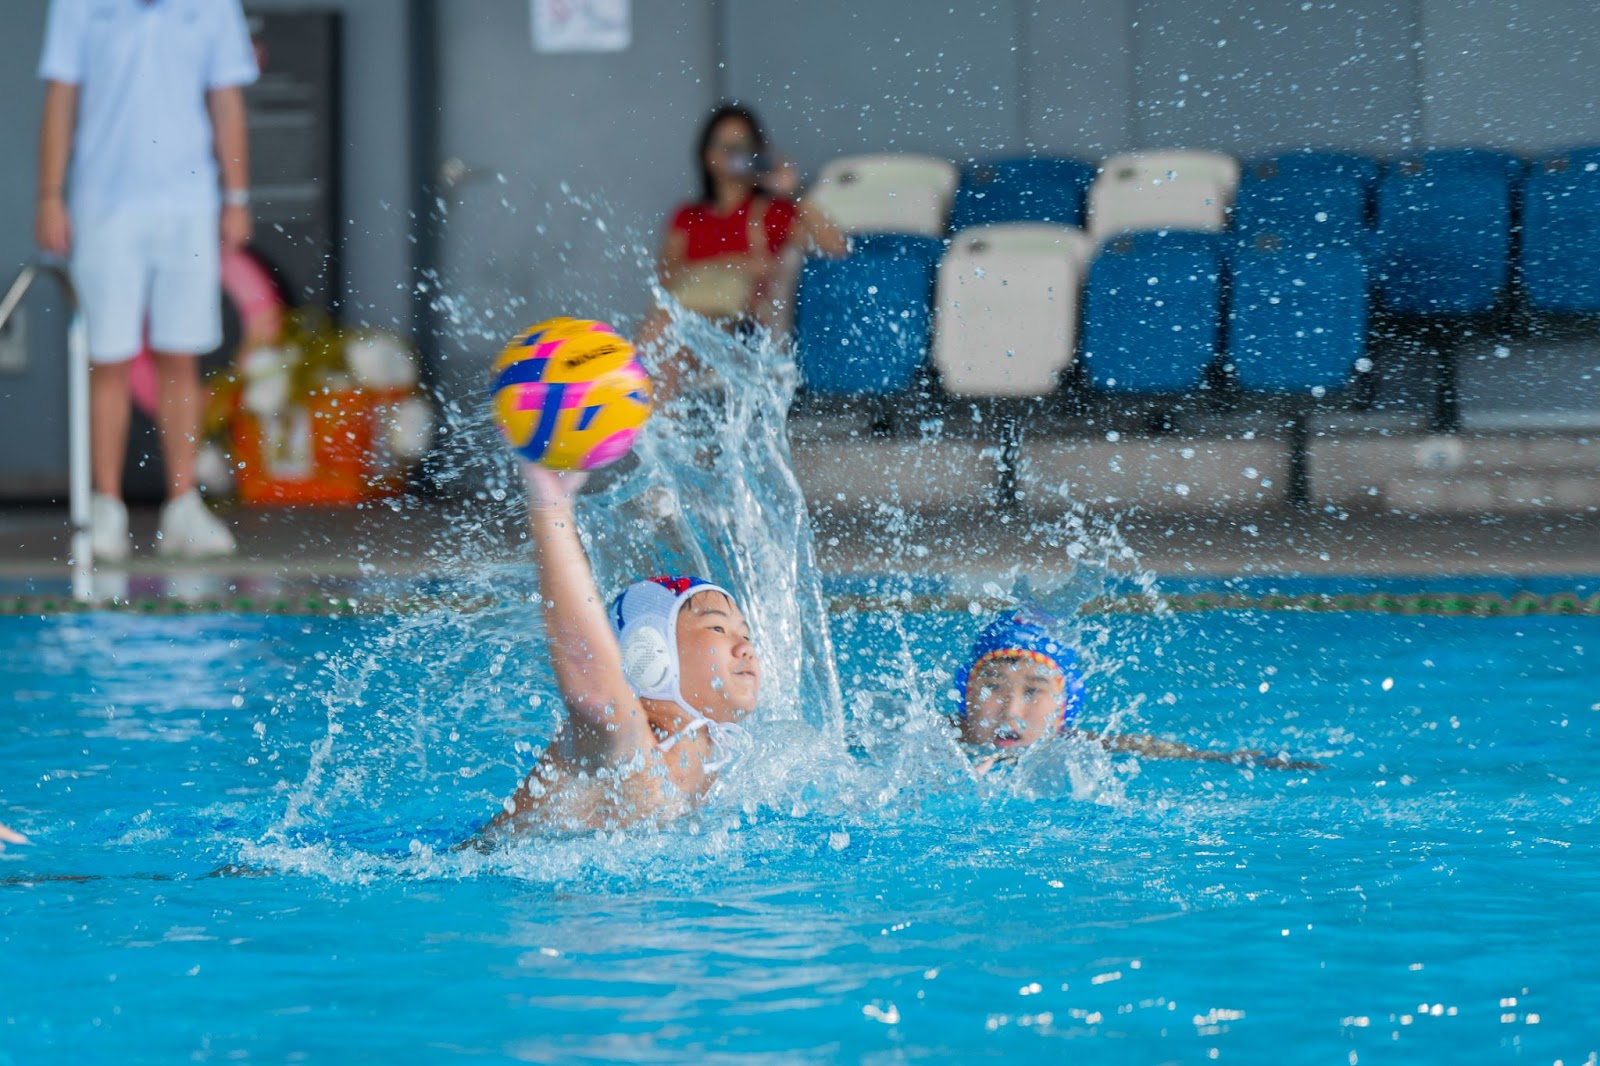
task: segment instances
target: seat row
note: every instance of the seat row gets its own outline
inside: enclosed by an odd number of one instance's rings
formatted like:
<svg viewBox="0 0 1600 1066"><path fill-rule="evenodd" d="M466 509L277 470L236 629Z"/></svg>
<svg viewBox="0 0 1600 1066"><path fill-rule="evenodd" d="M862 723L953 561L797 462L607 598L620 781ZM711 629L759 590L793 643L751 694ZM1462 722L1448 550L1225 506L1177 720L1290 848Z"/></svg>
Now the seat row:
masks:
<svg viewBox="0 0 1600 1066"><path fill-rule="evenodd" d="M1080 229L1046 223L1001 223L966 228L949 241L910 233L858 236L855 253L843 260L809 260L802 273L795 313L796 356L808 390L833 395L890 395L907 390L930 361L948 395L977 397L1038 396L1054 392L1077 359L1093 389L1110 393L1167 394L1197 390L1220 359L1242 389L1278 393L1323 393L1344 387L1367 350L1368 289L1364 256L1355 248L1277 244L1236 245L1218 234L1175 230L1128 233L1099 245Z"/></svg>
<svg viewBox="0 0 1600 1066"><path fill-rule="evenodd" d="M1545 158L1532 167L1513 153L1483 149L1432 150L1388 165L1350 153L1308 151L1287 153L1243 166L1226 154L1193 151L1132 153L1113 157L1097 167L1077 160L1046 158L1004 160L958 168L947 161L917 156L871 156L837 160L824 168L813 199L849 232L903 232L938 237L1000 222L1046 222L1081 228L1098 244L1129 232L1170 229L1226 234L1238 246L1273 242L1301 247L1349 247L1361 253L1371 265L1378 307L1400 316L1482 314L1498 306L1515 274L1532 309L1560 312L1600 313L1600 149L1577 149ZM1522 236L1516 260L1512 235L1520 215Z"/></svg>

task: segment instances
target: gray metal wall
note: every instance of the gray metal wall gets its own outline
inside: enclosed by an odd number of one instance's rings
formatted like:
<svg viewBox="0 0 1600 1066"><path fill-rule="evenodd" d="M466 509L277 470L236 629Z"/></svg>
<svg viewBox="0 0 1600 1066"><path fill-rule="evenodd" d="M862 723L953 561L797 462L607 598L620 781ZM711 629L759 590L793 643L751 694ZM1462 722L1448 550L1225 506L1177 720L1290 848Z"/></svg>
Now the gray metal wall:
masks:
<svg viewBox="0 0 1600 1066"><path fill-rule="evenodd" d="M440 323L444 341L438 382L448 396L470 403L481 400L486 352L493 352L517 327L557 314L599 317L627 324L642 315L663 214L692 190L692 145L698 124L712 104L715 38L711 0L641 0L633 5L632 47L624 53L550 55L532 51L528 0L476 0L449 4L440 45L440 155L466 164L468 176L445 199L441 254Z"/></svg>
<svg viewBox="0 0 1600 1066"><path fill-rule="evenodd" d="M65 323L57 294L47 280L39 284L23 309L28 337L28 364L21 373L0 373L0 494L33 495L66 487L66 410ZM37 131L44 90L35 77L45 18L44 2L7 5L5 34L0 37L0 133L9 149L0 165L0 284L7 285L34 249L33 226L36 197Z"/></svg>
<svg viewBox="0 0 1600 1066"><path fill-rule="evenodd" d="M440 24L442 150L491 172L487 181L465 184L449 208L444 265L457 292L453 340L464 353L532 311L558 307L628 319L644 305L635 244L653 245L665 210L694 190L690 145L707 106L720 94L747 98L762 110L778 144L810 170L833 155L866 150L926 151L957 158L1033 150L1095 157L1126 148L1184 144L1251 154L1308 142L1394 156L1427 144L1484 143L1530 152L1571 143L1600 143L1600 107L1589 83L1600 56L1600 7L1578 0L954 0L635 0L635 47L620 56L535 56L529 43L527 0L443 0ZM405 4L397 0L250 0L256 8L317 7L345 12L345 290L352 320L408 326L411 304ZM66 480L59 328L41 307L32 319L33 360L27 374L0 376L0 497L59 489ZM7 3L0 55L0 133L11 148L0 168L0 266L30 254L39 89L34 77L45 2Z"/></svg>

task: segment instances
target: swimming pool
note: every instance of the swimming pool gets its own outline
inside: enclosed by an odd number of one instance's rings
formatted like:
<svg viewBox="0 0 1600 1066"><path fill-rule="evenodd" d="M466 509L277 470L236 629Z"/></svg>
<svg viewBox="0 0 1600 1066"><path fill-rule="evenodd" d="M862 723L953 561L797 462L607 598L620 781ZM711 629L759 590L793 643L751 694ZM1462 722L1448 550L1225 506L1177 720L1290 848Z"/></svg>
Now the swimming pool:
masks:
<svg viewBox="0 0 1600 1066"><path fill-rule="evenodd" d="M1600 999L1595 763L1600 705L1594 620L1245 611L1091 616L1083 637L1096 647L1090 719L1217 748L1281 749L1324 760L1322 772L1288 773L1117 758L1070 743L1029 754L1014 770L977 782L932 720L955 651L977 623L964 611L836 609L832 617L849 742L799 721L769 721L700 815L667 829L536 841L489 855L446 849L494 810L556 718L552 689L522 606L440 609L359 618L62 616L1 618L0 817L35 840L0 855L0 1061L341 1061L903 1061L989 1058L1256 1062L1587 1061L1600 1047L1591 1006Z"/></svg>

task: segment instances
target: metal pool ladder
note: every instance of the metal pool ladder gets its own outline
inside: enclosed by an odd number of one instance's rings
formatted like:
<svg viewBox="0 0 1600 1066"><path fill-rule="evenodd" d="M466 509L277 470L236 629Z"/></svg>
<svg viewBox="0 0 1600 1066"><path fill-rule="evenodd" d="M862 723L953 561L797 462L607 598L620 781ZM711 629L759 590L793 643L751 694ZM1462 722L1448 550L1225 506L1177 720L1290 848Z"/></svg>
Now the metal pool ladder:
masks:
<svg viewBox="0 0 1600 1066"><path fill-rule="evenodd" d="M70 536L69 559L72 595L77 600L91 599L93 562L90 529L91 480L90 469L89 366L87 335L78 307L76 292L64 263L55 258L41 257L25 265L0 300L0 330L5 327L35 281L43 274L55 278L64 294L71 317L68 332L69 497L70 501Z"/></svg>

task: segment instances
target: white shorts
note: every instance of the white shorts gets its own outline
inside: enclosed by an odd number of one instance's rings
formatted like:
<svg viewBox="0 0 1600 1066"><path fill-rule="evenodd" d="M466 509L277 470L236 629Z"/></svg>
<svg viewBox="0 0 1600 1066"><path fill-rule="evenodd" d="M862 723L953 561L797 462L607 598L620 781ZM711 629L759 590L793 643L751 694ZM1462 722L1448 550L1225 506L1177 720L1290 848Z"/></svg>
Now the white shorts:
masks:
<svg viewBox="0 0 1600 1066"><path fill-rule="evenodd" d="M222 342L219 221L214 212L156 214L129 211L73 224L71 272L86 326L91 360L99 364L131 360L145 345L147 323L149 347L165 354L201 355L216 349Z"/></svg>

